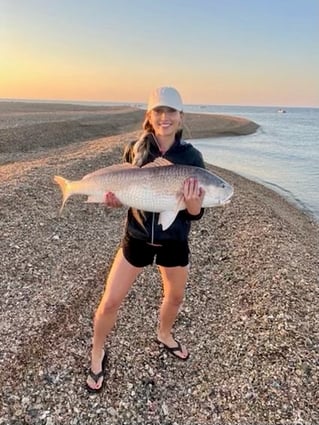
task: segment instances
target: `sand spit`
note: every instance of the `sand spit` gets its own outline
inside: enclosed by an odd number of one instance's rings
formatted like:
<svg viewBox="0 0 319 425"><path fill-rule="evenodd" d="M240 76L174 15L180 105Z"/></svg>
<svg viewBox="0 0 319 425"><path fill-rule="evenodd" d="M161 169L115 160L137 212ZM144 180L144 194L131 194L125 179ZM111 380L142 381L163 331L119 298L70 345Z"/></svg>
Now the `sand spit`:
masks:
<svg viewBox="0 0 319 425"><path fill-rule="evenodd" d="M6 162L15 161L20 157L21 153L33 152L45 149L49 149L98 138L135 131L140 131L145 114L144 110L128 107L94 107L86 108L76 105L41 104L42 108L37 104L17 103L9 103L5 108L6 102L0 102L0 165ZM253 133L258 128L257 124L244 118L221 115L195 114L185 113L185 138L198 138L222 135L240 135Z"/></svg>
<svg viewBox="0 0 319 425"><path fill-rule="evenodd" d="M56 136L49 124L44 124L47 144L39 149L30 136L8 139L18 144L27 139L33 148L23 152L18 149L0 153L7 157L7 163L0 167L0 253L1 336L0 341L0 424L162 424L196 425L207 424L319 424L318 397L318 316L319 236L318 225L275 193L266 188L225 170L209 167L235 186L233 202L225 208L207 209L202 220L193 226L191 237L192 254L187 296L175 329L177 337L186 344L192 356L186 364L169 357L153 342L161 290L156 269L149 267L141 274L121 309L117 326L107 345L109 356L109 372L104 391L99 396L89 396L83 387L91 342L93 313L103 289L104 279L121 236L125 209L110 210L101 206L85 204L80 197L69 200L62 217L58 216L61 199L59 190L51 179L57 173L74 178L91 171L120 161L123 145L137 136L136 127L116 130L114 134L104 138L76 141L75 135L81 133L75 122L70 125L60 124L58 147L54 143ZM214 125L206 116L196 116L191 132L196 133L196 125L203 120L199 130L209 132ZM118 112L118 122L127 118L127 112Z"/></svg>

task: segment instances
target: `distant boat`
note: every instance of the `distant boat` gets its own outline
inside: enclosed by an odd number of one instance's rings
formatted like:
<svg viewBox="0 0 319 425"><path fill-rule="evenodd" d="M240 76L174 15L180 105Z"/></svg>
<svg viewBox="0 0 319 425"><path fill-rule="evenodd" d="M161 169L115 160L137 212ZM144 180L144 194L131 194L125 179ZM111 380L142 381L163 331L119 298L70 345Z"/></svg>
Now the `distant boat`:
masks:
<svg viewBox="0 0 319 425"><path fill-rule="evenodd" d="M280 109L276 112L281 113L285 113L288 112L284 109Z"/></svg>

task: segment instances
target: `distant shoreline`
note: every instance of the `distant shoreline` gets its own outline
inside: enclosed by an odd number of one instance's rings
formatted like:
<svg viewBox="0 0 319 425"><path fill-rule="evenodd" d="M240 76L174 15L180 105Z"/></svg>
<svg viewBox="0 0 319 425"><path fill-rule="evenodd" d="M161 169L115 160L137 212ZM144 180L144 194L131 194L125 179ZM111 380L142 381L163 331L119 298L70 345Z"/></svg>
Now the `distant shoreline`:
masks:
<svg viewBox="0 0 319 425"><path fill-rule="evenodd" d="M72 100L36 99L22 99L0 98L0 103L13 103L40 104L65 105L92 107L136 107L140 109L146 109L146 103L135 101L97 101ZM283 109L287 111L291 109L319 109L319 105L315 106L311 105L287 105L283 106L282 104L257 105L251 104L248 105L244 104L225 104L203 103L194 103L189 104L185 104L185 111L189 108L197 107L199 108L198 113L205 113L205 108L213 106L217 108L231 107L240 108L272 108L278 111Z"/></svg>

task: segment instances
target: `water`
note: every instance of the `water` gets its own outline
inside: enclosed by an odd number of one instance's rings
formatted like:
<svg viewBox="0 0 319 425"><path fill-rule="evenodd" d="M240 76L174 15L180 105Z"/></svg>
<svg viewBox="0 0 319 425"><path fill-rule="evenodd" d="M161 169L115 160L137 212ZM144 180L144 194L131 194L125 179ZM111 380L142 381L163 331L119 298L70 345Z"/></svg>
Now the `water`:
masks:
<svg viewBox="0 0 319 425"><path fill-rule="evenodd" d="M270 107L204 106L187 106L186 112L216 113L243 117L254 121L261 126L256 133L246 136L237 136L192 140L193 144L202 152L207 162L233 171L248 178L263 184L278 192L291 202L298 206L319 221L319 108L287 108L285 113L278 112L278 108Z"/></svg>

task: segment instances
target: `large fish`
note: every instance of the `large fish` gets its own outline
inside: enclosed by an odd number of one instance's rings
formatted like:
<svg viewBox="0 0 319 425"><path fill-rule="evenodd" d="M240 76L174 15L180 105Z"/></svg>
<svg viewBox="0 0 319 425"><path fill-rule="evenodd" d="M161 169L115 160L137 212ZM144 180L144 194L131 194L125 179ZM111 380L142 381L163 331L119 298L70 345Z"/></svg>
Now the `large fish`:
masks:
<svg viewBox="0 0 319 425"><path fill-rule="evenodd" d="M110 166L86 175L81 180L71 181L59 176L54 177L55 182L59 184L63 194L63 200L61 208L61 212L68 198L75 194L88 195L87 202L100 203L105 202L105 194L112 191L122 204L140 210L160 213L159 221L164 231L171 225L180 210L185 209L185 205L182 190L184 181L191 177L197 179L200 187L204 189L205 193L203 201L203 207L219 206L228 203L233 194L232 186L216 175L202 168L186 165L175 165L161 157L141 168L127 163Z"/></svg>

